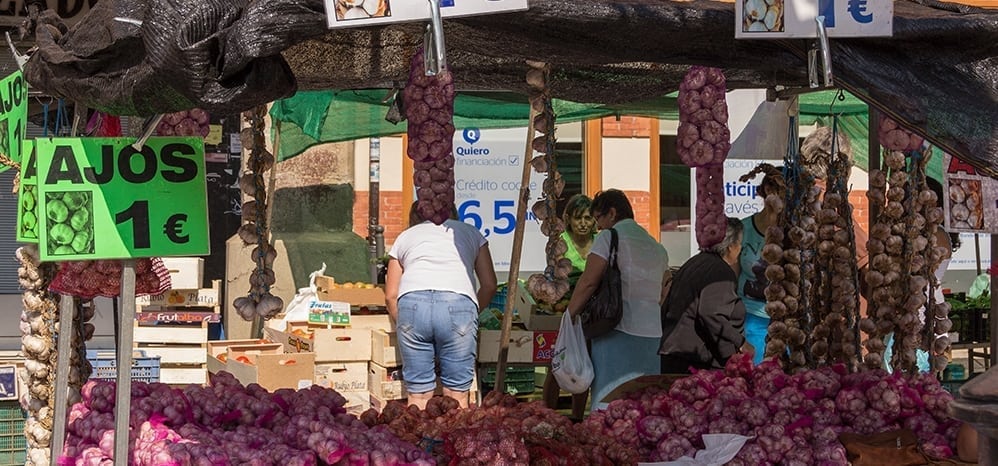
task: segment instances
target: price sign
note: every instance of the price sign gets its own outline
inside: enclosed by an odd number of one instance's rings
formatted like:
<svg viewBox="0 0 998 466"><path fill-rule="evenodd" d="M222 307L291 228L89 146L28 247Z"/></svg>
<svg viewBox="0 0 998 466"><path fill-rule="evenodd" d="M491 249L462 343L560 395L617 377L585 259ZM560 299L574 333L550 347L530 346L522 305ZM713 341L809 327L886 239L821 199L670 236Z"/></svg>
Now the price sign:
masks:
<svg viewBox="0 0 998 466"><path fill-rule="evenodd" d="M476 227L489 240L495 270L508 270L511 257L513 234L516 227L516 200L519 196L522 172L524 154L523 139L526 129L488 129L466 128L455 131L454 142L455 164L455 195L459 219ZM520 263L522 271L542 271L546 267L544 248L546 238L540 231L540 224L529 210L529 206L540 199L545 174L531 172L529 188L530 194Z"/></svg>
<svg viewBox="0 0 998 466"><path fill-rule="evenodd" d="M25 243L38 243L39 232L38 227L40 218L39 213L38 193L36 176L37 170L37 160L34 153L34 140L24 140L22 146L23 162L20 168L20 182L18 194L17 225L16 240Z"/></svg>
<svg viewBox="0 0 998 466"><path fill-rule="evenodd" d="M11 161L20 163L21 159L21 150L26 131L27 109L28 100L26 83L21 72L17 71L0 81L0 154L6 155ZM0 173L12 167L0 163Z"/></svg>
<svg viewBox="0 0 998 466"><path fill-rule="evenodd" d="M40 232L39 239L42 260L106 259L169 256L196 256L209 254L209 242L203 141L199 138L150 138L139 151L132 148L133 138L60 138L36 140L37 172Z"/></svg>

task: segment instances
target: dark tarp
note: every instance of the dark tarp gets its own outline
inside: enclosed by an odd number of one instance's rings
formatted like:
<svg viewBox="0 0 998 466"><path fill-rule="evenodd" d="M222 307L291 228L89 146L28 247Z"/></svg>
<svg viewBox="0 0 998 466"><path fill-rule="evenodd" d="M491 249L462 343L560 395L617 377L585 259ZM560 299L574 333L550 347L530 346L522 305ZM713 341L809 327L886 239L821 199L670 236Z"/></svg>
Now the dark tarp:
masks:
<svg viewBox="0 0 998 466"><path fill-rule="evenodd" d="M293 94L296 89L348 89L387 88L406 80L408 57L422 41L422 24L326 31L322 0L205 0L193 3L158 0L101 0L87 16L63 36L46 23L35 32L39 47L26 66L26 78L35 89L119 114L142 115L199 107L218 113L231 113ZM547 61L554 66L553 97L574 102L612 104L640 101L674 91L689 64L723 67L731 87L807 86L806 40L734 40L734 4L708 1L532 0L528 12L445 20L449 64L462 90L506 90L526 94L524 59ZM896 1L893 38L832 39L832 54L837 84L931 140L935 144L996 177L998 171L998 12L931 0ZM141 21L141 25L113 20L118 17Z"/></svg>

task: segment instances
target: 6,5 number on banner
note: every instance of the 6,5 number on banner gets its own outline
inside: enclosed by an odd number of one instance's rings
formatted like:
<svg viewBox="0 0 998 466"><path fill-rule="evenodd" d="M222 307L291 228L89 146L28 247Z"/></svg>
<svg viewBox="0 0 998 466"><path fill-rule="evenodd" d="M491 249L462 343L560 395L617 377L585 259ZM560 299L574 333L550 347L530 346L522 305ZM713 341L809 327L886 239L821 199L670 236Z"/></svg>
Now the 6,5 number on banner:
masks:
<svg viewBox="0 0 998 466"><path fill-rule="evenodd" d="M193 256L209 254L209 243L203 143L200 138L150 138L140 150L132 149L132 138L55 138L36 140L35 162L37 167L39 240L42 260L108 259L169 256Z"/></svg>

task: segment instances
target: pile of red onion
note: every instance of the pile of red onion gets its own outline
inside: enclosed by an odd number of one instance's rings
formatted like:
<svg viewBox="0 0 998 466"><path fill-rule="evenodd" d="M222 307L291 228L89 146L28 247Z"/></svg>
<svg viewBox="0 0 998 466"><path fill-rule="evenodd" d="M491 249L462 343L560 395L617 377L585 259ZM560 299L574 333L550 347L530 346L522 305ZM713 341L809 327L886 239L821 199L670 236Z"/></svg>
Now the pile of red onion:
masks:
<svg viewBox="0 0 998 466"><path fill-rule="evenodd" d="M98 260L94 261L72 261L62 262L58 274L49 286L51 291L87 299L92 299L98 296L109 297L118 297L121 291L122 262L118 260ZM171 285L169 273L160 258L142 258L135 261L135 286L137 295L157 295L169 289Z"/></svg>
<svg viewBox="0 0 998 466"><path fill-rule="evenodd" d="M189 110L166 114L162 118L156 128L156 134L159 136L192 136L207 137L210 131L209 126L209 114L205 111L197 108Z"/></svg>
<svg viewBox="0 0 998 466"><path fill-rule="evenodd" d="M952 456L957 431L961 423L948 415L946 407L953 398L930 373L909 378L879 370L847 374L844 365L827 366L814 370L804 370L791 375L784 373L775 357L755 367L749 355L736 355L730 359L725 369L700 371L674 382L669 389L651 388L630 394L629 398L612 401L606 410L593 413L584 423L592 425L649 461L671 461L703 449L702 434L722 433L752 436L729 465L808 464L847 464L845 451L837 437L845 431L868 435L900 428L910 429L917 435L923 452L937 460Z"/></svg>
<svg viewBox="0 0 998 466"><path fill-rule="evenodd" d="M425 75L423 49L419 48L411 60L409 80L402 93L405 115L408 121L407 128L408 141L407 154L414 162L414 182L418 201L417 212L423 218L440 225L451 216L454 200L454 159L452 148L455 129L453 122L455 92L453 78L449 71L441 70L438 74L431 76Z"/></svg>
<svg viewBox="0 0 998 466"><path fill-rule="evenodd" d="M892 119L888 117L881 115L878 127L878 136L880 144L890 150L894 151L907 152L919 149L923 145L924 139L920 136L903 128Z"/></svg>
<svg viewBox="0 0 998 466"><path fill-rule="evenodd" d="M435 464L430 455L399 439L384 427L370 428L344 410L346 399L333 390L317 386L297 391L283 389L271 393L254 384L244 387L230 374L224 372L212 376L212 387L190 386L182 390L171 388L165 384L133 382L129 439L132 465L180 466L275 465L311 466L318 465L402 465L417 466ZM74 405L69 414L66 443L58 465L95 466L113 464L115 383L90 380L83 388L83 401Z"/></svg>
<svg viewBox="0 0 998 466"><path fill-rule="evenodd" d="M441 397L434 397L429 401L425 410L405 406L404 402L390 401L380 414L371 409L361 416L361 420L371 426L385 425L403 441L420 445L432 453L438 464L475 466L508 465L611 465L634 464L640 460L635 450L627 448L603 434L597 426L572 423L568 418L543 406L542 402L519 403L512 396L494 391L485 396L481 406L473 406L468 409L457 409L456 401Z"/></svg>
<svg viewBox="0 0 998 466"><path fill-rule="evenodd" d="M696 237L701 250L723 241L726 230L726 215L724 211L723 164L730 148L730 132L727 126L728 112L726 101L726 82L722 69L699 66L693 66L687 73L680 85L678 100L680 123L677 133L677 153L687 166L696 168L697 191L696 214Z"/></svg>

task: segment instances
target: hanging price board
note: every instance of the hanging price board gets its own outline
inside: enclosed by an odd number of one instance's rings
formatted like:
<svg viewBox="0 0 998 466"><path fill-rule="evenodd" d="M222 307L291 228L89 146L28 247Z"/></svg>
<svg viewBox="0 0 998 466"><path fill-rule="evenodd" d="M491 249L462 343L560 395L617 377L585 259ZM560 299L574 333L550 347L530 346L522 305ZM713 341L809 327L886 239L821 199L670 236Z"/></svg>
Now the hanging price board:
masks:
<svg viewBox="0 0 998 466"><path fill-rule="evenodd" d="M18 192L17 227L16 241L30 243L38 243L39 208L37 182L36 178L37 168L36 159L34 155L34 140L25 140L22 145L23 160L21 164Z"/></svg>
<svg viewBox="0 0 998 466"><path fill-rule="evenodd" d="M22 145L26 132L27 110L28 99L26 83L21 72L18 71L0 80L0 153L6 156L13 162L20 162ZM0 173L12 167L0 163Z"/></svg>
<svg viewBox="0 0 998 466"><path fill-rule="evenodd" d="M37 172L41 260L66 260L209 255L209 242L203 141L199 138L150 138L139 152L132 148L133 138L56 138L36 140Z"/></svg>

